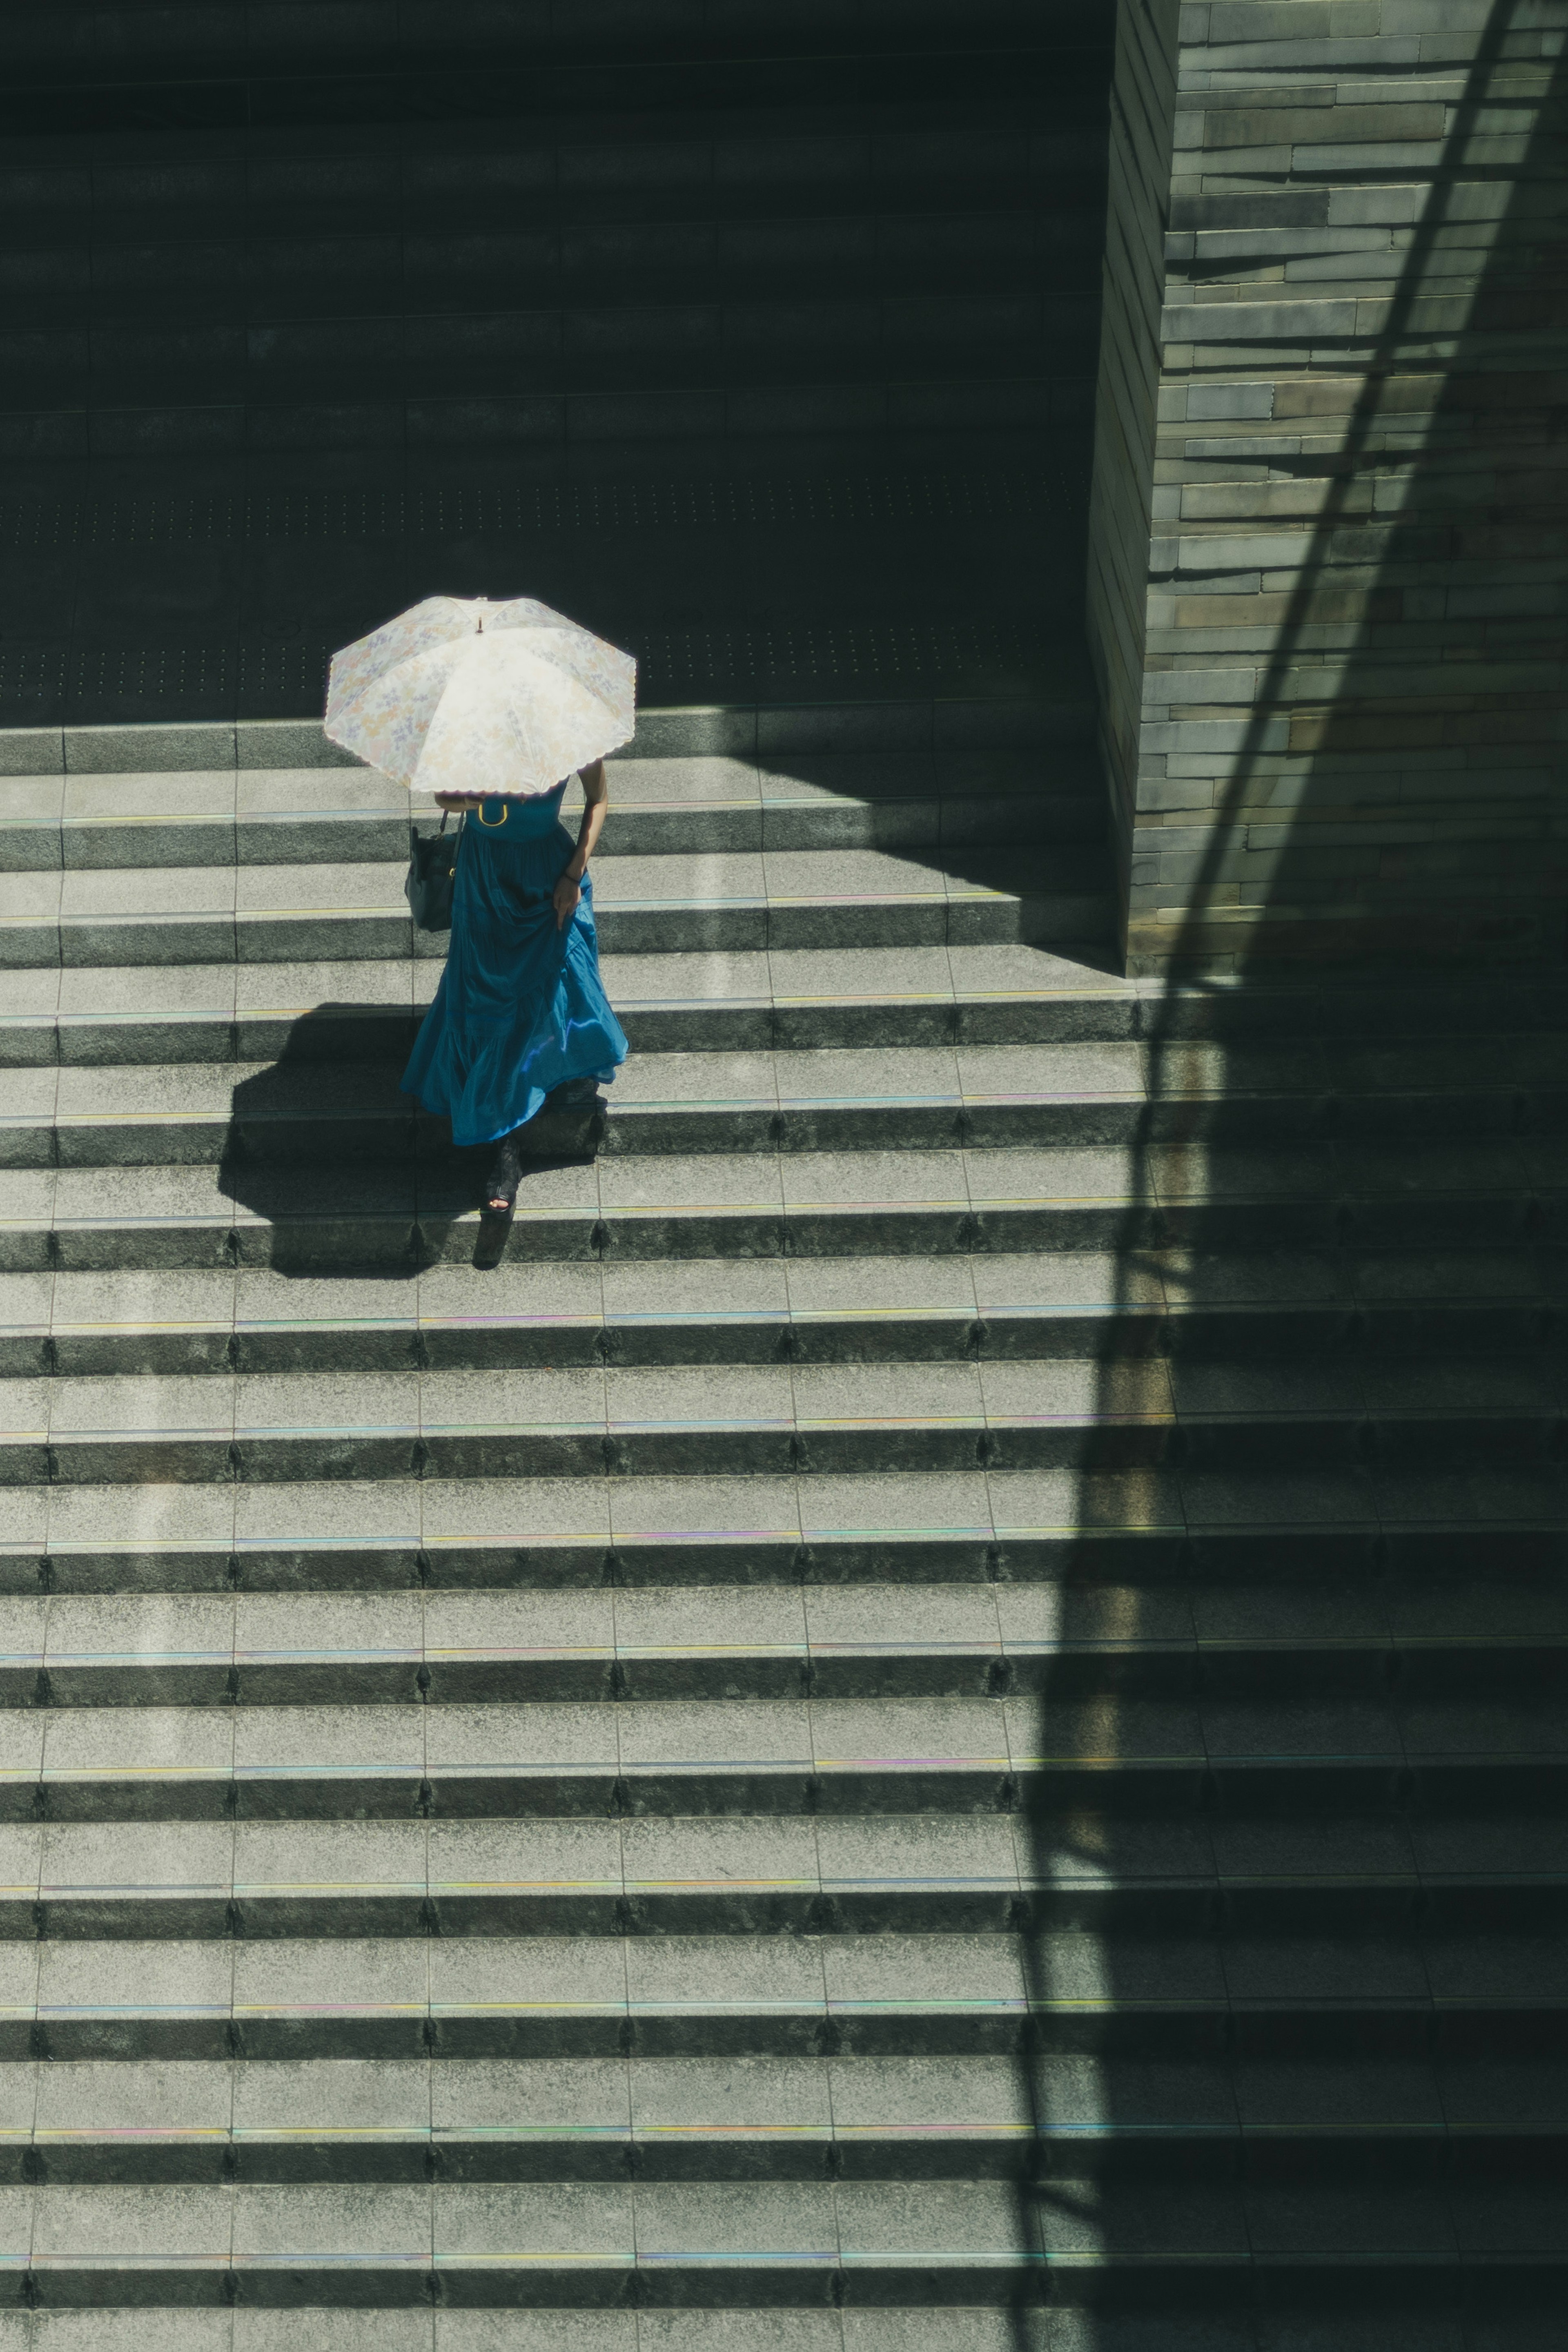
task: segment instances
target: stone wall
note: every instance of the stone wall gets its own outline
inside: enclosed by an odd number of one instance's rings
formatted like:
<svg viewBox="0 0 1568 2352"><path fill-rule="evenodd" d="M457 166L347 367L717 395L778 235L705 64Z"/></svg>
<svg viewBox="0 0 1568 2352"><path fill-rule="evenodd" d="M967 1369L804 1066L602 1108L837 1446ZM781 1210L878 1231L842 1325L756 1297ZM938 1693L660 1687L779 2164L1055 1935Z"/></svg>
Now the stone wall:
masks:
<svg viewBox="0 0 1568 2352"><path fill-rule="evenodd" d="M1106 246L1090 528L1088 629L1097 663L1118 867L1126 874L1134 830L1154 486L1153 463L1161 378L1160 323L1166 291L1165 225L1168 215L1174 128L1179 0L1124 0L1118 13L1116 59L1112 87Z"/></svg>
<svg viewBox="0 0 1568 2352"><path fill-rule="evenodd" d="M1568 0L1123 0L1113 106L1112 181L1089 602L1133 970L1234 969L1249 959L1562 954L1568 359L1562 58Z"/></svg>

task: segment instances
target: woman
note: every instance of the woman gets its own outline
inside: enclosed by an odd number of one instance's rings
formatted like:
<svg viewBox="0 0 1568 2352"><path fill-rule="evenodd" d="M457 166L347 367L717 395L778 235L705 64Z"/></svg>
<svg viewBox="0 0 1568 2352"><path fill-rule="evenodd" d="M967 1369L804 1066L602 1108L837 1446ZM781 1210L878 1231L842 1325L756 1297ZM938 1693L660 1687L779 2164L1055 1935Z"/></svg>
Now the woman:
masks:
<svg viewBox="0 0 1568 2352"><path fill-rule="evenodd" d="M595 1081L610 1082L628 1052L627 1041L605 997L599 971L588 865L608 814L608 791L601 760L580 771L586 803L576 845L559 818L566 781L548 793L530 795L437 793L440 807L468 815L456 866L450 950L439 989L422 1026L402 1083L429 1111L449 1118L455 1144L500 1143L486 1183L486 1209L497 1216L510 1216L521 1176L517 1130L553 1095L568 1104L592 1099Z"/></svg>

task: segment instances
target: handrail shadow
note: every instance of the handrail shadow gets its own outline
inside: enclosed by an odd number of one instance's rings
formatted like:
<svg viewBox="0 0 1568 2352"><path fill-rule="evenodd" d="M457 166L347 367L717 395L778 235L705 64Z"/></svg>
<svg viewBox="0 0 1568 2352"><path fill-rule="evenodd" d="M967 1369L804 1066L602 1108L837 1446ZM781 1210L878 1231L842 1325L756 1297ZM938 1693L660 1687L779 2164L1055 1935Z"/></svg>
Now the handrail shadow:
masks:
<svg viewBox="0 0 1568 2352"><path fill-rule="evenodd" d="M1256 799L1270 727L1283 707L1357 482L1364 480L1394 372L1403 364L1446 380L1437 406L1477 366L1490 290L1508 282L1512 246L1533 232L1518 222L1517 191L1530 183L1566 86L1560 60L1479 283L1456 354L1441 366L1422 356L1413 314L1430 278L1508 35L1529 0L1493 0L1381 331L1370 359L1321 509L1304 538L1301 565L1202 856L1162 987L1144 1003L1145 1099L1132 1143L1098 1372L1098 1416L1109 1423L1126 1361L1118 1329L1153 1295L1177 1301L1204 1279L1204 1261L1238 1245L1216 1191L1211 1156L1227 1139L1227 1093L1244 1087L1236 1052L1269 1035L1269 999L1296 993L1293 1035L1311 1034L1327 1008L1323 980L1375 976L1341 935L1291 983L1265 923L1238 950L1234 975L1211 984L1211 919L1239 835ZM1033 2242L1040 2217L1060 2201L1082 2242L1148 2280L1143 2307L1079 2310L1062 2340L1085 2352L1121 2352L1186 2343L1176 2260L1140 2269L1156 2243L1145 2231L1150 2203L1120 2194L1113 2147L1103 2176L1048 2156L1051 2061L1068 2045L1098 2050L1098 2124L1144 2127L1126 2061L1137 2050L1137 2010L1151 1998L1147 1973L1135 1983L1121 1962L1136 1937L1095 1927L1092 1895L1084 1895L1078 1936L1099 1974L1096 2015L1074 2024L1052 1927L1073 1920L1071 1882L1105 1870L1106 1850L1038 1790L1025 1804L1034 1888L1021 1913L1031 2016L1019 2063L1020 2095L1035 2126L1036 2162L1018 2188L1019 2244ZM1147 1471L1172 1492L1175 1521L1165 1542L1145 1536L1144 1580L1165 1573L1173 1596L1205 1573L1222 1579L1253 1558L1242 1518L1231 1537L1191 1532L1178 1433ZM1195 2205L1184 2225L1180 2192L1166 2195L1168 2230L1195 2283L1191 2321L1204 2342L1248 2352L1261 2340L1255 2283L1225 2315L1200 2307L1204 2225ZM1291 906L1293 878L1310 868L1312 812L1333 794L1333 776L1320 768L1294 809L1270 881L1270 904ZM1183 1916L1193 1947L1209 1952L1206 2000L1228 2000L1218 1944L1220 1897L1196 1893ZM1118 1546L1082 1532L1063 1571L1065 1594L1103 1595ZM1082 1463L1075 1520L1087 1532L1108 1508L1102 1474L1090 1454ZM1239 2193L1259 2158L1221 2138L1208 2177ZM1119 1592L1118 1636L1152 1639L1156 1632L1134 1581ZM1380 658L1369 624L1345 662L1336 702L1355 698L1358 675ZM1021 2297L1013 2315L1017 2352L1033 2351L1046 2285ZM1192 2051L1203 2063L1228 2064L1231 2041L1218 2023L1192 2030ZM1424 479L1443 462L1425 446L1409 458L1407 507L1420 505ZM1345 1577L1375 1572L1375 1540L1346 1542ZM1184 1087L1183 1057L1197 1049L1209 1061L1201 1095ZM1197 1773L1194 1826L1215 1801L1211 1773ZM1411 944L1392 925L1382 983ZM1367 1038L1328 1024L1321 1038L1326 1051ZM1172 1866L1186 1832L1186 1817L1168 1824ZM1109 1705L1101 1738L1116 1748L1115 1704ZM1231 2260L1247 2250L1240 2201ZM1160 1948L1151 1937L1146 1961L1158 1974ZM1354 2200L1357 2176L1350 2170L1340 2186ZM1384 556L1383 579L1399 561Z"/></svg>

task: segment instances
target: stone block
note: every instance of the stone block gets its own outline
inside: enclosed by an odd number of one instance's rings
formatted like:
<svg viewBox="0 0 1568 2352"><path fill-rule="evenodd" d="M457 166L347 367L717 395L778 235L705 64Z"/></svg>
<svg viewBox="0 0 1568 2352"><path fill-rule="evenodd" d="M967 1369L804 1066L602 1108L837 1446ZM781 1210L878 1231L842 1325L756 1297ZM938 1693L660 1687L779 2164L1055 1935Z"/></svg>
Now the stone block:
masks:
<svg viewBox="0 0 1568 2352"><path fill-rule="evenodd" d="M364 766L356 755L329 740L318 720L241 720L235 729L236 765L246 770L295 770Z"/></svg>
<svg viewBox="0 0 1568 2352"><path fill-rule="evenodd" d="M1147 750L1170 753L1237 752L1249 748L1260 751L1281 751L1293 744L1292 721L1281 717L1272 717L1257 723L1239 719L1155 722L1145 726L1141 740Z"/></svg>
<svg viewBox="0 0 1568 2352"><path fill-rule="evenodd" d="M1251 704L1257 689L1258 670L1252 666L1227 667L1188 667L1146 672L1144 682L1145 709L1166 709L1175 704L1193 705L1208 703Z"/></svg>
<svg viewBox="0 0 1568 2352"><path fill-rule="evenodd" d="M1419 142L1414 139L1406 143L1387 140L1359 144L1338 142L1300 146L1292 152L1293 168L1308 173L1401 171L1426 175L1441 166L1444 152L1440 140ZM1515 161L1519 158L1499 157L1498 162Z"/></svg>
<svg viewBox="0 0 1568 2352"><path fill-rule="evenodd" d="M1232 197L1238 185L1246 186L1249 181L1286 182L1292 169L1292 150L1287 142L1242 148L1197 150L1186 159L1189 174L1176 189L1184 199L1197 197L1225 199Z"/></svg>
<svg viewBox="0 0 1568 2352"><path fill-rule="evenodd" d="M59 728L0 730L0 776L39 776L61 772L65 766L63 733Z"/></svg>
<svg viewBox="0 0 1568 2352"><path fill-rule="evenodd" d="M756 757L758 716L754 709L709 707L644 709L638 710L635 736L620 756L630 758L687 758L706 756Z"/></svg>
<svg viewBox="0 0 1568 2352"><path fill-rule="evenodd" d="M1212 0L1207 37L1211 45L1241 42L1260 44L1328 37L1333 27L1332 0ZM1360 11L1374 20L1364 29L1376 31L1376 5L1368 4Z"/></svg>
<svg viewBox="0 0 1568 2352"><path fill-rule="evenodd" d="M1182 304L1167 307L1162 317L1162 334L1168 342L1188 341L1194 344L1308 343L1320 339L1346 339L1357 331L1357 305L1351 300L1303 297L1300 301Z"/></svg>
<svg viewBox="0 0 1568 2352"><path fill-rule="evenodd" d="M1269 418L1273 413L1274 389L1273 384L1240 383L1228 384L1192 384L1186 390L1186 415L1188 420L1232 418L1239 420Z"/></svg>
<svg viewBox="0 0 1568 2352"><path fill-rule="evenodd" d="M64 763L68 772L81 774L233 769L235 764L235 730L232 724L193 724L68 727L63 730Z"/></svg>
<svg viewBox="0 0 1568 2352"><path fill-rule="evenodd" d="M1426 37L1437 34L1466 33L1480 34L1493 15L1490 0L1380 0L1380 29L1390 34L1407 33Z"/></svg>
<svg viewBox="0 0 1568 2352"><path fill-rule="evenodd" d="M1420 63L1422 45L1415 36L1389 38L1371 36L1323 39L1210 46L1206 61L1211 73L1235 75L1254 72L1309 76L1349 70L1368 73Z"/></svg>
<svg viewBox="0 0 1568 2352"><path fill-rule="evenodd" d="M1213 108L1205 114L1205 148L1248 148L1286 141L1312 148L1332 143L1361 146L1379 152L1391 142L1429 142L1440 138L1445 129L1444 108L1438 103L1398 102L1377 105L1285 106L1274 108L1224 110Z"/></svg>
<svg viewBox="0 0 1568 2352"><path fill-rule="evenodd" d="M1176 572L1184 577L1200 577L1211 573L1239 575L1256 585L1263 570L1296 570L1311 551L1312 541L1306 532L1278 532L1244 536L1216 532L1211 534L1184 533L1179 540L1155 542L1151 556L1151 570ZM1168 549L1163 563L1159 557Z"/></svg>

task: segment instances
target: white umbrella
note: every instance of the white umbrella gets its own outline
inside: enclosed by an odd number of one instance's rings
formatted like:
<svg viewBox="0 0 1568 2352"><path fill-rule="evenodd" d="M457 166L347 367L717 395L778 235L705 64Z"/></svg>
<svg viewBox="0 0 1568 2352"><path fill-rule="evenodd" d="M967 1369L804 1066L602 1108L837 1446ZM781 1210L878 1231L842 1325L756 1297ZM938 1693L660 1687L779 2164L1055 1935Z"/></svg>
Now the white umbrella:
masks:
<svg viewBox="0 0 1568 2352"><path fill-rule="evenodd" d="M324 728L327 737L410 787L431 792L546 793L569 773L628 741L634 729L635 660L537 601L520 597L497 604L435 595L332 656Z"/></svg>

